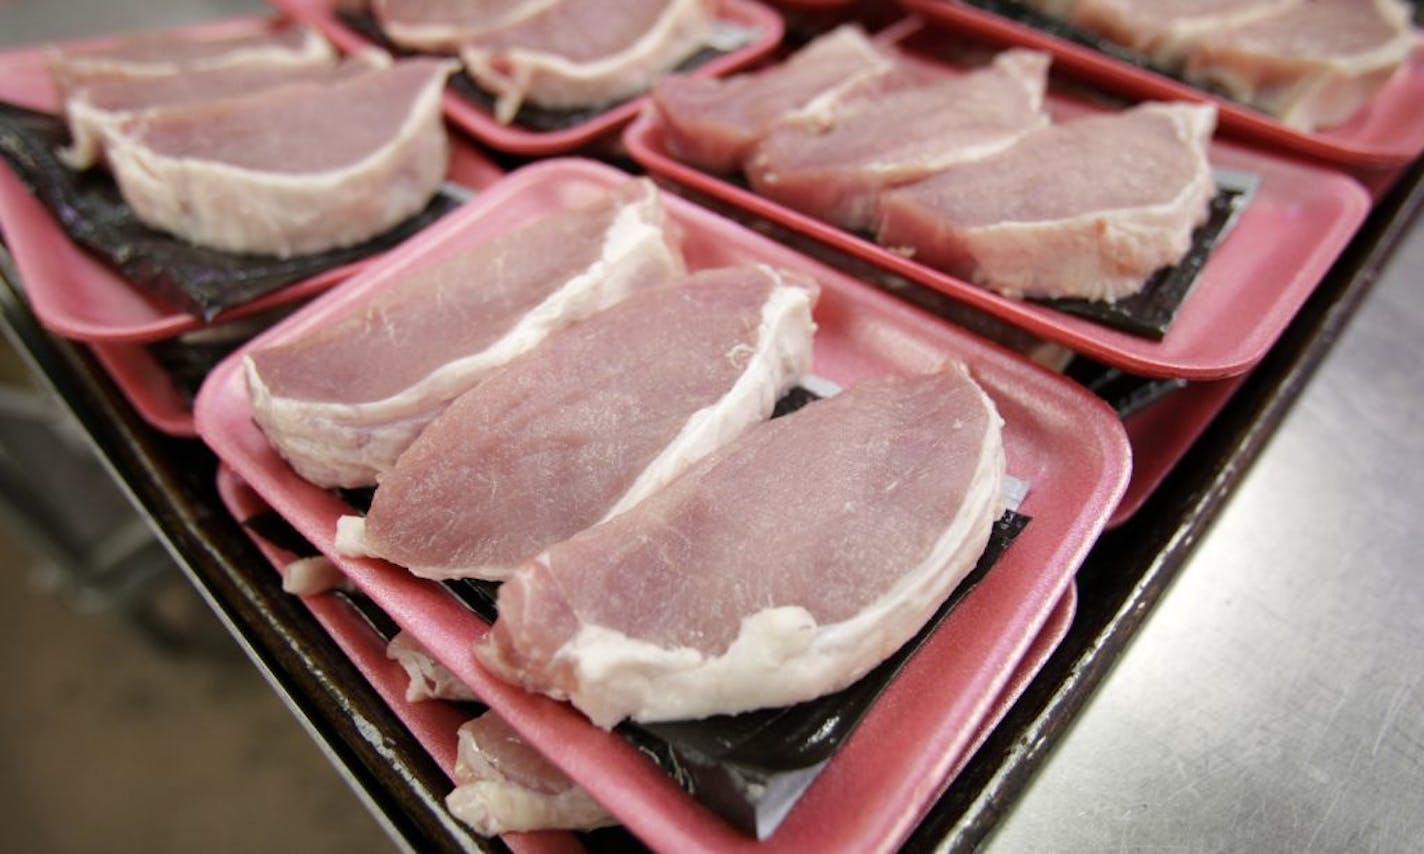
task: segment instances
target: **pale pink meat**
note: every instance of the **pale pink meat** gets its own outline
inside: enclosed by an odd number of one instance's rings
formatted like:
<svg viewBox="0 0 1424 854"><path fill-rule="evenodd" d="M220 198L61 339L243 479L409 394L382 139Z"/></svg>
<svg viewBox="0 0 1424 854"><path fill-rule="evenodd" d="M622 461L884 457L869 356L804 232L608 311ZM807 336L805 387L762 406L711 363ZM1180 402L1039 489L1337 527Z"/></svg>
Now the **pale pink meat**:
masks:
<svg viewBox="0 0 1424 854"><path fill-rule="evenodd" d="M765 70L719 79L678 76L665 77L654 88L653 99L669 151L682 161L712 172L731 172L739 169L761 137L783 116L807 106L820 97L834 97L837 92L872 77L889 72L894 66L892 58L872 44L858 27L845 26L815 40L784 62Z"/></svg>
<svg viewBox="0 0 1424 854"><path fill-rule="evenodd" d="M126 203L144 223L196 244L226 251L289 256L356 244L383 232L425 208L447 174L448 142L440 108L443 85L452 67L444 61L417 59L356 73L327 83L308 81L208 104L171 106L146 112L106 133L105 154Z"/></svg>
<svg viewBox="0 0 1424 854"><path fill-rule="evenodd" d="M715 9L715 0L625 0L611 5L603 0L559 0L515 22L470 36L460 43L460 55L468 72L480 86L496 95L496 118L508 123L525 101L546 108L563 109L607 104L645 92L658 78L697 51L711 35Z"/></svg>
<svg viewBox="0 0 1424 854"><path fill-rule="evenodd" d="M298 83L326 84L338 82L370 69L364 62L354 60L337 65L334 61L301 66L239 66L163 76L109 80L76 87L64 104L73 142L64 154L67 163L74 168L86 168L99 160L104 134L125 121L157 109L211 103L234 97L245 97Z"/></svg>
<svg viewBox="0 0 1424 854"><path fill-rule="evenodd" d="M506 27L556 4L562 0L374 0L371 9L386 36L396 44L410 49L441 52L455 52L462 43L495 29Z"/></svg>
<svg viewBox="0 0 1424 854"><path fill-rule="evenodd" d="M445 800L452 813L483 835L554 829L592 829L617 823L581 788L520 737L504 720L490 711L460 726L455 774L457 786Z"/></svg>
<svg viewBox="0 0 1424 854"><path fill-rule="evenodd" d="M663 210L654 185L633 180L601 200L580 209L551 214L504 235L411 271L406 279L334 323L292 341L253 352L247 359L247 374L256 420L279 451L306 477L323 486L370 485L450 401L482 380L489 371L538 343L549 332L611 304L636 290L665 283L683 272L681 253L664 228Z"/></svg>
<svg viewBox="0 0 1424 854"><path fill-rule="evenodd" d="M770 415L775 402L810 369L814 285L762 266L704 271L670 286L641 292L546 339L452 403L382 477L365 520L345 519L337 547L382 557L425 577L502 578L544 549L632 505L698 459Z"/></svg>
<svg viewBox="0 0 1424 854"><path fill-rule="evenodd" d="M386 657L398 663L406 673L409 680L405 693L405 700L410 703L430 700L473 701L479 700L473 691L446 667L432 656L410 633L402 630L391 639L387 646Z"/></svg>
<svg viewBox="0 0 1424 854"><path fill-rule="evenodd" d="M61 90L96 82L163 76L222 68L251 67L296 67L314 64L329 64L335 56L330 46L314 32L302 27L288 27L278 30L201 37L169 34L147 34L121 40L103 49L75 52L55 52L50 65Z"/></svg>
<svg viewBox="0 0 1424 854"><path fill-rule="evenodd" d="M600 726L609 727L626 717L644 721L693 718L802 701L847 686L913 636L975 563L1003 506L1001 422L992 402L959 364L931 375L863 381L846 392L753 428L631 510L554 547L520 569L499 591L499 618L476 654L492 670L531 689L569 700Z"/></svg>
<svg viewBox="0 0 1424 854"><path fill-rule="evenodd" d="M1049 122L1042 105L1050 56L1036 51L1010 49L984 69L930 78L909 74L905 83L872 87L834 102L817 116L783 120L768 133L745 166L751 186L762 195L851 231L871 227L878 197L885 189L919 180L951 166L983 157L1008 147L1026 133Z"/></svg>
<svg viewBox="0 0 1424 854"><path fill-rule="evenodd" d="M1192 46L1186 68L1188 76L1219 85L1234 97L1280 118L1285 124L1307 130L1343 123L1369 102L1404 64L1419 44L1418 33L1410 27L1410 7L1399 0L1300 0L1263 17L1203 34Z"/></svg>
<svg viewBox="0 0 1424 854"><path fill-rule="evenodd" d="M919 261L1010 295L1113 300L1137 291L1154 270L1176 263L1189 248L1193 229L1204 219L1215 189L1205 151L1214 125L1215 109L1205 105L1147 104L1120 113L1084 118L1036 130L1003 152L886 193L880 203L878 238L882 244L910 253Z"/></svg>
<svg viewBox="0 0 1424 854"><path fill-rule="evenodd" d="M1162 65L1170 67L1180 66L1194 40L1203 35L1232 25L1257 19L1283 7L1297 4L1301 0L1077 0L1069 19L1079 26L1146 55Z"/></svg>

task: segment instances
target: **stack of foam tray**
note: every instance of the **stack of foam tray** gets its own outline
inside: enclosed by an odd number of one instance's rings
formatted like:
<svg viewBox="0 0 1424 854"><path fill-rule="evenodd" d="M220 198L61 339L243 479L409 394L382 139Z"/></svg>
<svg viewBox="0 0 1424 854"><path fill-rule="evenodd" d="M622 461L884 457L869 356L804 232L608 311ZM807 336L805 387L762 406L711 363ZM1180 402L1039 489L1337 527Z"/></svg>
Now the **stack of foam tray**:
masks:
<svg viewBox="0 0 1424 854"><path fill-rule="evenodd" d="M424 213L387 234L350 249L284 259L237 255L192 246L139 224L102 167L75 174L53 154L69 138L49 68L49 45L0 51L0 225L35 314L48 331L86 344L149 424L170 435L193 437L192 399L203 377L219 358L296 305L346 279L379 254L456 207L468 195L498 179L502 172L471 144L454 136L447 186ZM172 31L185 36L214 37L266 31L283 24L278 18L243 18ZM57 45L65 49L100 49L116 36Z"/></svg>
<svg viewBox="0 0 1424 854"><path fill-rule="evenodd" d="M634 126L627 138L645 146L640 162L686 187L687 195L747 222L798 252L761 242L693 236L703 254L770 252L778 259L858 280L831 287L832 317L883 326L895 333L870 340L910 340L976 359L999 378L998 392L1030 418L1046 404L1014 397L1021 361L934 317L938 314L1000 332L1034 334L1082 353L1047 408L1099 396L1116 410L1135 457L1133 482L1097 491L1123 499L1114 506L1094 506L1081 561L1023 560L1042 555L1031 539L1002 576L1032 584L1055 578L1020 621L1019 655L993 669L993 697L978 695L979 715L934 732L911 728L903 746L945 747L926 800L858 819L841 829L879 835L875 845L968 850L982 839L1110 666L1224 502L1368 287L1398 235L1424 201L1424 168L1419 165L1374 184L1395 187L1371 203L1357 185L1330 170L1264 156L1259 150L1220 138L1213 146L1214 162L1257 177L1251 200L1227 238L1209 254L1188 300L1159 341L1041 306L1001 306L968 285L885 262L843 235L826 234L773 208L657 163L656 128ZM100 359L102 352L46 320L37 293L92 260L72 249L47 265L5 266L0 311L16 342L33 358L170 545L191 578L213 601L257 661L406 843L418 850L456 850L479 844L444 809L451 761L444 723L413 715L393 697L393 683L379 672L373 641L342 611L312 606L282 592L278 573L261 569L282 558L237 521L256 500L208 447L151 429L138 396ZM709 820L694 803L642 816L638 779L610 778L628 791L611 795L642 838L663 845L723 844L757 850L816 840L816 820L846 807L834 793L855 787L857 770L878 768L874 796L893 796L897 763L868 758L864 749L831 763L832 779L792 809L783 830L764 841ZM1068 484L1049 473L1034 524L1053 533L1082 524L1053 501ZM851 353L855 339L826 322L832 364L894 363L897 352ZM555 162L529 176L598 182L601 166ZM1051 435L1023 437L1021 453L1051 465ZM220 412L235 438L248 440L235 395ZM1229 311L1233 287L1254 307L1247 321ZM8 223L4 239L17 256L24 241ZM705 213L678 205L688 224L709 222ZM1254 253L1233 249L1232 242L1256 244ZM1200 330L1229 331L1216 343ZM136 375L152 379L153 366L141 366ZM1262 277L1276 287L1251 290ZM558 730L576 741L577 727ZM243 473L262 478L257 464Z"/></svg>

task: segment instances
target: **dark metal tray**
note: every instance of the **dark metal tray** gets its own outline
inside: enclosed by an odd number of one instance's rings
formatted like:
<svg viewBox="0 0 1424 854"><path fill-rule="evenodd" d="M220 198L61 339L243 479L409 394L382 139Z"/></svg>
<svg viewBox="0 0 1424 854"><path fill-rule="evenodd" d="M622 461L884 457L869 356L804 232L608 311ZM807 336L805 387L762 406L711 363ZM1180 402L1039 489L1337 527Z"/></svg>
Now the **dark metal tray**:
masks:
<svg viewBox="0 0 1424 854"><path fill-rule="evenodd" d="M56 338L40 329L7 262L0 265L0 316L5 332L81 422L101 459L150 521L185 572L282 697L326 747L332 758L401 840L415 850L434 851L490 847L454 822L442 805L449 781L298 601L281 591L276 573L249 571L265 560L223 508L214 488L215 457L197 441L168 438L145 425L85 346ZM1387 195L1280 340L1200 440L1133 520L1101 538L1078 574L1079 606L1068 636L999 727L946 792L906 846L911 849L971 850L981 842L1020 792L1122 652L1270 437L1373 283L1376 275L1424 202L1424 164L1415 163Z"/></svg>

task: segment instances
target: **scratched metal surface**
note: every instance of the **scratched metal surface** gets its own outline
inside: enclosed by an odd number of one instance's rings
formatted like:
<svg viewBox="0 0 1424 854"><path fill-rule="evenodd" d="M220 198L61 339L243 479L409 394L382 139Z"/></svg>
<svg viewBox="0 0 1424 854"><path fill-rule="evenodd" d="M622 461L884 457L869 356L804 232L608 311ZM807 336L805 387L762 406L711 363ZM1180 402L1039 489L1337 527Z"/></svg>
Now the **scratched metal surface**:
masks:
<svg viewBox="0 0 1424 854"><path fill-rule="evenodd" d="M1382 278L1225 510L1101 689L990 841L989 852L1158 851L1417 851L1424 842L1424 526L1419 515L1424 489L1424 301L1424 227L1419 221L1385 269Z"/></svg>

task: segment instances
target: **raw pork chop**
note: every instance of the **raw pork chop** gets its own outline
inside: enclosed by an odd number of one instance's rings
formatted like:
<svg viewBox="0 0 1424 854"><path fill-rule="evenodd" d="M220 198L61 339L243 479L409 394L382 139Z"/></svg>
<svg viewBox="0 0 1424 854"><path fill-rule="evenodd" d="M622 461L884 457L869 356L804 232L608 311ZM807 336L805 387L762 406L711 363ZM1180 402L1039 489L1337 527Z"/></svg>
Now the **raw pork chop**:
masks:
<svg viewBox="0 0 1424 854"><path fill-rule="evenodd" d="M1004 505L1002 486L1005 462L998 411L962 365L950 365L936 374L866 381L790 415L758 425L629 511L550 549L520 569L498 592L499 618L475 652L496 674L572 703L606 729L626 717L646 721L694 718L799 702L846 687L892 653L919 630L976 562Z"/></svg>
<svg viewBox="0 0 1424 854"><path fill-rule="evenodd" d="M485 836L503 833L552 829L587 830L618 823L582 789L522 739L509 725L491 711L460 726L455 774L457 785L445 801L452 814Z"/></svg>
<svg viewBox="0 0 1424 854"><path fill-rule="evenodd" d="M191 242L223 250L285 256L356 244L384 231L425 208L446 175L448 147L440 103L445 80L452 68L444 61L417 58L327 84L309 82L212 104L165 108L125 123L107 138L106 154L124 199L142 221Z"/></svg>
<svg viewBox="0 0 1424 854"><path fill-rule="evenodd" d="M277 31L199 38L162 34L148 34L126 39L101 50L77 52L56 52L51 59L51 69L62 92L84 84L121 79L148 78L224 68L249 67L295 67L330 64L335 56L331 48L316 32L302 27L289 27Z"/></svg>
<svg viewBox="0 0 1424 854"><path fill-rule="evenodd" d="M574 108L612 103L645 92L657 78L697 51L709 38L714 18L714 0L623 0L614 7L601 0L559 0L546 8L504 27L480 34L462 42L460 55L470 75L497 98L495 113L498 121L509 123L525 101L547 108Z"/></svg>
<svg viewBox="0 0 1424 854"><path fill-rule="evenodd" d="M245 364L255 418L274 445L302 476L321 486L362 486L374 483L433 417L492 370L540 342L547 333L614 303L636 289L663 283L683 273L681 254L664 228L664 213L654 184L638 179L586 208L552 215L410 273L408 277L341 320L290 342L253 352Z"/></svg>
<svg viewBox="0 0 1424 854"><path fill-rule="evenodd" d="M665 142L673 156L697 167L719 173L731 172L741 167L759 139L784 115L812 104L820 98L834 98L841 90L890 71L894 66L890 57L875 47L858 27L844 26L813 41L781 65L761 71L722 79L670 76L659 81L653 92L653 101L665 132Z"/></svg>
<svg viewBox="0 0 1424 854"><path fill-rule="evenodd" d="M445 666L433 658L425 648L407 632L399 631L387 645L386 658L397 662L410 678L404 698L409 702L419 702L432 699L459 701L475 701L479 698Z"/></svg>
<svg viewBox="0 0 1424 854"><path fill-rule="evenodd" d="M105 134L119 127L123 122L160 108L201 104L263 92L300 82L335 82L371 68L363 61L349 61L338 66L334 61L295 67L277 66L243 66L162 76L104 81L78 87L72 91L64 104L73 143L60 154L69 166L80 170L93 165L100 157Z"/></svg>
<svg viewBox="0 0 1424 854"><path fill-rule="evenodd" d="M1081 119L1036 130L1002 153L953 168L927 180L891 191L882 197L878 238L885 246L911 250L917 260L1012 296L1067 297L1111 301L1138 291L1154 270L1177 263L1189 248L1194 227L1203 221L1215 189L1205 150L1215 122L1215 108L1207 105L1145 104L1121 113Z"/></svg>
<svg viewBox="0 0 1424 854"><path fill-rule="evenodd" d="M374 0L371 7L384 34L395 44L414 50L455 53L465 41L499 28L509 26L553 6L562 0Z"/></svg>
<svg viewBox="0 0 1424 854"><path fill-rule="evenodd" d="M697 460L770 415L777 400L810 370L814 284L791 279L765 266L703 271L671 286L643 292L550 337L453 402L382 477L367 516L342 518L336 545L345 553L386 558L422 577L503 579L540 551L636 504Z"/></svg>
<svg viewBox="0 0 1424 854"><path fill-rule="evenodd" d="M802 115L782 122L761 141L745 168L750 184L761 194L849 230L870 229L879 193L893 186L920 180L955 164L977 159L1006 148L1024 134L1049 122L1042 105L1050 56L1037 51L1011 50L1000 54L989 67L963 74L941 75L931 82L913 77L906 85L877 86L835 102L823 116Z"/></svg>
<svg viewBox="0 0 1424 854"><path fill-rule="evenodd" d="M1184 62L1188 50L1196 38L1216 30L1259 18L1281 8L1297 4L1301 0L1078 0L1071 14L1072 23L1145 55L1163 67L1178 68Z"/></svg>
<svg viewBox="0 0 1424 854"><path fill-rule="evenodd" d="M1409 24L1411 8L1399 0L1304 0L1252 21L1206 33L1193 46L1187 66L1187 75L1220 85L1235 98L1275 115L1288 125L1306 130L1342 123L1369 101L1407 60L1419 41Z"/></svg>

